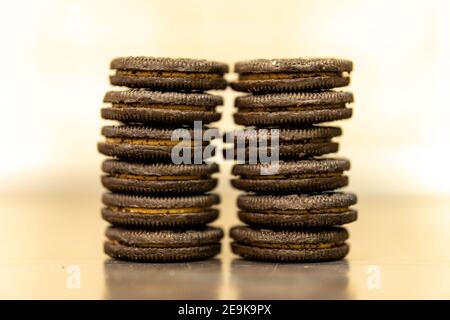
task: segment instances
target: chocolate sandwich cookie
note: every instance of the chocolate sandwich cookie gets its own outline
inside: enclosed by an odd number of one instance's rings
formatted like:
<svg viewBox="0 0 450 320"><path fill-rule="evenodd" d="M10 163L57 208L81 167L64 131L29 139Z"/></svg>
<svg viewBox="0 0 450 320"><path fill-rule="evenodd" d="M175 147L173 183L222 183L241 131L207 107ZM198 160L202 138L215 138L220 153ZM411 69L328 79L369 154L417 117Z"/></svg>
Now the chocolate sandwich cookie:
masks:
<svg viewBox="0 0 450 320"><path fill-rule="evenodd" d="M348 238L348 232L343 228L338 227L320 228L306 228L298 230L273 230L253 228L244 226L237 226L230 229L230 236L234 241L232 244L232 251L236 254L248 259L287 262L316 262L343 259L349 251L349 246L345 242Z"/></svg>
<svg viewBox="0 0 450 320"><path fill-rule="evenodd" d="M106 103L111 103L111 106L101 110L101 114L104 119L117 120L123 122L130 123L181 124L192 125L194 121L202 121L204 124L220 120L221 114L215 110L216 106L224 104L222 97L217 96L205 93L192 93L160 92L150 91L143 89L134 89L125 91L111 91L106 93L103 101Z"/></svg>
<svg viewBox="0 0 450 320"><path fill-rule="evenodd" d="M238 81L231 83L231 87L237 91L254 93L294 91L307 91L321 89L327 89L349 85L349 78L348 73L352 72L352 61L332 58L298 58L296 59L259 59L239 62L235 64L234 70L240 75Z"/></svg>
<svg viewBox="0 0 450 320"><path fill-rule="evenodd" d="M149 88L154 90L169 91L178 91L182 90L191 91L197 90L200 91L214 89L225 89L227 85L226 81L223 77L224 73L228 73L228 66L223 63L199 59L175 58L141 57L121 57L112 60L110 67L115 70L115 74L110 76L111 84L136 88Z"/></svg>
<svg viewBox="0 0 450 320"><path fill-rule="evenodd" d="M187 165L181 164L180 165L159 163L151 164L138 163L115 160L105 160L102 165L102 171L107 173L100 178L104 187L114 192L125 193L155 194L200 193L206 192L214 189L217 185L217 179L211 177L211 175L219 171L218 165L214 163L212 164Z"/></svg>
<svg viewBox="0 0 450 320"><path fill-rule="evenodd" d="M300 159L308 157L323 155L329 153L333 153L338 151L338 143L332 141L332 138L342 135L342 131L339 127L317 126L295 129L276 129L278 128L248 130L233 132L229 132L224 135L224 141L228 143L232 142L234 150L233 157L235 159L243 153L246 161L250 158L260 154L259 145L265 140L267 155L271 155L278 151L279 159ZM278 146L272 144L272 132L278 137ZM225 158L229 158L230 151L224 150Z"/></svg>
<svg viewBox="0 0 450 320"><path fill-rule="evenodd" d="M216 194L211 194L184 196L141 196L110 193L105 193L102 198L102 201L105 206L102 210L102 215L104 219L114 225L135 227L168 228L195 226L204 225L215 220L218 216L218 210L211 207L221 202L219 198Z"/></svg>
<svg viewBox="0 0 450 320"><path fill-rule="evenodd" d="M104 142L97 143L99 152L105 155L124 159L143 160L170 160L173 148L177 147L176 154L184 155L193 158L195 154L203 156L203 161L207 157L214 155L214 146L210 145L210 141L195 140L197 136L194 129L182 129L186 136L182 135L183 139L177 140L172 140L172 136L174 132L175 128L154 128L142 126L133 126L123 125L121 126L104 126L102 129L102 135L106 138ZM215 135L218 136L218 130Z"/></svg>
<svg viewBox="0 0 450 320"><path fill-rule="evenodd" d="M343 172L350 169L350 162L345 159L338 159L325 158L321 159L312 159L296 161L280 161L278 164L278 169L276 173L269 175L262 174L264 168L269 164L238 164L233 166L232 174L241 178L231 180L232 185L236 188L241 190L260 193L268 192L271 193L294 193L313 192L331 190L346 186L348 183L348 177L342 174Z"/></svg>
<svg viewBox="0 0 450 320"><path fill-rule="evenodd" d="M106 254L114 258L135 261L162 262L175 262L201 260L213 257L220 253L220 241L223 236L223 230L213 227L206 227L201 229L189 230L162 230L156 231L133 229L129 230L118 227L109 227L106 231L106 236L108 240L104 243L104 250Z"/></svg>
<svg viewBox="0 0 450 320"><path fill-rule="evenodd" d="M325 192L327 193L315 194L272 195L239 195L237 203L240 210L238 214L240 220L251 225L290 228L310 226L330 226L347 224L356 220L357 216L357 212L349 207L357 202L356 196L352 193L334 192Z"/></svg>
<svg viewBox="0 0 450 320"><path fill-rule="evenodd" d="M241 125L262 127L266 126L283 125L308 125L350 118L352 115L352 109L347 107L345 104L353 102L353 96L351 92L323 91L322 92L306 93L290 93L255 95L249 95L236 98L235 105L239 111L233 115L236 123Z"/></svg>

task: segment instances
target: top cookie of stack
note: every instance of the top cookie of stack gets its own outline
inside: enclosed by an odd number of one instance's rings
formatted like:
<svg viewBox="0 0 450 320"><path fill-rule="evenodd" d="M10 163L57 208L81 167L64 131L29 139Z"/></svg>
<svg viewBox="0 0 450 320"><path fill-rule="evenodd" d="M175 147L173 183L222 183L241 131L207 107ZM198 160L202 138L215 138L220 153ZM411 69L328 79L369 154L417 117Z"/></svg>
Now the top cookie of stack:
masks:
<svg viewBox="0 0 450 320"><path fill-rule="evenodd" d="M352 62L348 60L329 58L296 58L294 59L258 59L239 62L235 64L235 70L239 75L239 80L231 84L232 88L237 91L253 93L293 92L310 91L335 88L348 85L350 81L348 74L352 71Z"/></svg>
<svg viewBox="0 0 450 320"><path fill-rule="evenodd" d="M154 90L169 91L203 91L215 89L226 89L227 83L223 76L228 71L228 66L224 63L199 59L177 58L137 57L122 57L111 60L111 69L115 69L116 73L110 76L111 85L125 86L133 88L146 88Z"/></svg>

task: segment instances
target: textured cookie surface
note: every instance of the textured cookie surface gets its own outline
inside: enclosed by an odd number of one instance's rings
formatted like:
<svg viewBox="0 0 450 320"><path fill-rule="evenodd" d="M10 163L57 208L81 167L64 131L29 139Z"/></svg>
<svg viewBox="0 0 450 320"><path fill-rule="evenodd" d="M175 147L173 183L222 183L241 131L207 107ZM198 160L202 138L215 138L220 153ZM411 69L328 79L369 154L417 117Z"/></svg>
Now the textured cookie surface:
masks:
<svg viewBox="0 0 450 320"><path fill-rule="evenodd" d="M214 244L195 247L171 248L145 248L131 247L112 242L104 242L104 252L111 257L122 260L141 262L174 262L193 261L209 259L220 253L221 244Z"/></svg>
<svg viewBox="0 0 450 320"><path fill-rule="evenodd" d="M139 196L126 195L111 193L104 193L102 199L103 205L112 206L134 208L161 209L191 208L205 208L219 203L220 199L218 195L214 194L195 195L183 197L179 196L173 197L161 197Z"/></svg>
<svg viewBox="0 0 450 320"><path fill-rule="evenodd" d="M112 105L101 110L102 117L111 120L116 120L124 122L166 124L180 124L193 125L193 121L201 121L205 124L220 119L220 113L215 110L215 106L223 104L223 100L221 97L203 93L187 93L165 92L158 92L140 89L142 90L113 91L107 92L103 101Z"/></svg>
<svg viewBox="0 0 450 320"><path fill-rule="evenodd" d="M331 173L339 173L350 169L350 161L346 159L336 158L315 158L317 159L312 159L297 161L280 161L278 164L278 169L276 175L284 176L297 175L303 175ZM235 164L232 170L232 174L245 177L258 177L262 178L265 176L261 176L261 170L267 165L261 164Z"/></svg>
<svg viewBox="0 0 450 320"><path fill-rule="evenodd" d="M235 64L235 72L239 73L239 80L230 84L234 90L245 92L257 93L276 92L294 92L333 88L345 86L349 84L349 78L347 75L352 69L352 62L347 60L331 58L300 58L296 59L259 59L239 62Z"/></svg>
<svg viewBox="0 0 450 320"><path fill-rule="evenodd" d="M105 160L102 165L102 171L108 174L101 177L103 186L111 191L116 192L136 194L158 194L162 193L169 194L176 194L201 193L209 191L215 188L218 180L210 176L219 171L218 165L214 163L212 164L186 165L182 164L176 165L159 163L155 164L128 162L116 160Z"/></svg>
<svg viewBox="0 0 450 320"><path fill-rule="evenodd" d="M350 193L336 192L327 192L315 194L273 195L241 195L238 199L238 206L240 210L238 214L240 220L251 225L273 227L293 228L309 226L330 226L346 224L357 220L357 212L349 207L356 203L357 199L355 195Z"/></svg>
<svg viewBox="0 0 450 320"><path fill-rule="evenodd" d="M350 169L350 161L343 159L329 159L313 159L297 161L280 161L276 167L277 172L269 175L264 174L263 169L269 169L269 164L238 164L233 167L232 174L240 176L240 178L231 180L232 185L237 188L246 191L265 193L286 193L313 192L331 190L348 185L348 177L343 176L343 171Z"/></svg>
<svg viewBox="0 0 450 320"><path fill-rule="evenodd" d="M328 193L315 194L307 195L309 194L288 195L282 196L260 195L241 195L238 199L238 208L252 211L259 210L307 210L335 208L346 208L356 203L357 201L356 195L351 193L337 192L326 192Z"/></svg>
<svg viewBox="0 0 450 320"><path fill-rule="evenodd" d="M197 135L201 137L201 131L192 129L182 128L182 132L174 128L155 128L143 126L127 126L106 126L102 128L102 133L107 139L103 142L98 142L98 148L99 152L105 155L115 157L122 159L141 160L172 160L172 151L177 156L194 160L199 158L204 160L214 155L215 151L214 146L209 144L209 141L194 140ZM181 138L172 140L172 136L177 132L181 132ZM217 129L212 128L212 135L219 136Z"/></svg>
<svg viewBox="0 0 450 320"><path fill-rule="evenodd" d="M115 69L116 73L110 76L111 84L115 85L126 86L133 88L147 88L155 90L170 91L199 91L213 89L224 89L227 85L226 81L223 77L224 73L228 72L228 66L223 63L212 61L181 58L132 57L115 58L111 63L111 69Z"/></svg>
<svg viewBox="0 0 450 320"><path fill-rule="evenodd" d="M352 71L353 66L351 61L342 59L330 58L294 58L292 59L257 59L238 62L235 64L234 71L240 74L251 73L266 73L289 72L348 72Z"/></svg>
<svg viewBox="0 0 450 320"><path fill-rule="evenodd" d="M352 114L352 110L346 107L346 103L353 102L353 95L348 92L322 91L324 92L304 93L291 93L256 95L250 95L237 98L235 104L239 111L233 115L237 124L261 126L284 125L309 125L324 122L349 118Z"/></svg>
<svg viewBox="0 0 450 320"><path fill-rule="evenodd" d="M279 109L290 107L291 108L315 108L323 106L332 105L344 104L353 102L353 94L349 92L337 91L319 91L321 92L287 93L239 96L235 99L235 107L239 108L250 109L256 111L259 109L272 109L275 111Z"/></svg>
<svg viewBox="0 0 450 320"><path fill-rule="evenodd" d="M194 165L182 164L173 164L157 163L153 164L149 163L144 163L130 162L108 159L103 161L102 166L102 171L109 174L128 174L140 176L200 176L202 177L211 175L215 173L219 172L219 166L215 163Z"/></svg>
<svg viewBox="0 0 450 320"><path fill-rule="evenodd" d="M280 142L308 142L314 140L328 140L334 137L340 136L342 134L342 130L338 127L326 126L310 126L302 128L270 128L264 129L250 128L246 128L246 130L239 130L226 132L224 136L224 141L228 143L236 143L239 139L240 141L265 140L270 141L272 135L276 135Z"/></svg>
<svg viewBox="0 0 450 320"><path fill-rule="evenodd" d="M109 227L105 233L109 241L105 242L104 247L105 253L115 258L136 261L162 262L199 260L209 258L214 256L220 252L220 241L223 236L223 232L220 228L206 227L201 229L189 230L166 230L154 231L134 229L126 229L114 227Z"/></svg>
<svg viewBox="0 0 450 320"><path fill-rule="evenodd" d="M214 227L207 227L198 229L178 230L155 230L133 229L126 229L118 227L108 227L106 231L106 236L109 240L114 241L127 246L138 247L157 247L162 248L185 247L198 246L216 243L220 241L223 236L223 232L222 229Z"/></svg>
<svg viewBox="0 0 450 320"><path fill-rule="evenodd" d="M175 228L204 225L217 219L218 215L218 210L211 207L221 201L216 194L210 194L186 196L174 196L170 197L164 196L134 196L121 194L105 193L102 198L102 201L105 206L102 210L102 217L111 224L119 226L160 228Z"/></svg>
<svg viewBox="0 0 450 320"><path fill-rule="evenodd" d="M294 129L280 129L276 128L264 129L257 129L233 132L227 132L224 137L224 141L233 144L233 148L228 148L224 150L224 157L227 159L241 159L249 162L250 157L254 159L260 155L272 155L277 152L280 159L301 159L307 157L318 156L338 151L338 143L330 141L332 138L341 135L342 132L340 128L323 126L311 126L309 127ZM265 141L266 147L261 151L257 146ZM278 140L278 146L272 144ZM260 162L265 162L258 158Z"/></svg>
<svg viewBox="0 0 450 320"><path fill-rule="evenodd" d="M230 229L230 237L236 241L232 243L232 251L237 254L249 259L261 260L295 262L313 262L335 260L343 258L348 253L349 247L345 242L348 238L348 232L343 228L334 227L324 228L306 228L299 230L274 230L254 228L243 226L239 226Z"/></svg>
<svg viewBox="0 0 450 320"><path fill-rule="evenodd" d="M162 71L195 72L219 73L222 74L228 72L228 66L224 63L202 59L178 58L154 57L144 57L122 57L116 58L111 61L111 69L128 70Z"/></svg>
<svg viewBox="0 0 450 320"><path fill-rule="evenodd" d="M129 89L131 90L117 91L110 91L105 94L103 102L116 104L131 104L154 105L181 106L200 106L212 107L224 104L223 103L223 97L206 93L191 93L169 92L152 91L144 89Z"/></svg>

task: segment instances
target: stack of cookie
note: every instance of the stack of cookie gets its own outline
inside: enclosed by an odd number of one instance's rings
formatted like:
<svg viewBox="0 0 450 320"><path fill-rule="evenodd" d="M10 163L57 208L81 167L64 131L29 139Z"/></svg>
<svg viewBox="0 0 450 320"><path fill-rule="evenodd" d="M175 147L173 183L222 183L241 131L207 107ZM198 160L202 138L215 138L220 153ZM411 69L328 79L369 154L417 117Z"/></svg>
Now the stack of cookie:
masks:
<svg viewBox="0 0 450 320"><path fill-rule="evenodd" d="M233 167L233 174L240 177L231 181L233 186L248 193L238 197L239 219L250 226L238 226L231 229L230 235L234 240L232 247L233 252L248 259L283 261L321 261L341 259L347 255L350 247L346 243L348 232L341 225L355 221L358 213L349 207L356 203L356 196L350 193L333 191L348 184L348 177L343 174L351 167L347 159L320 157L325 154L337 152L338 144L331 139L342 134L340 127L318 126L319 123L350 118L353 110L346 106L353 101L352 93L332 90L331 89L348 85L352 65L351 61L336 59L312 59L288 59L272 60L260 59L236 63L235 70L239 75L239 79L231 85L233 89L252 94L236 98L235 105L239 111L233 115L237 124L258 129L266 128L271 130L257 130L255 134L247 136L247 143L233 146L238 155L240 147L245 149L244 155L265 154L266 150L260 150L268 145L269 154L277 151L280 162L271 164L246 157Z"/></svg>
<svg viewBox="0 0 450 320"><path fill-rule="evenodd" d="M102 185L110 191L104 194L102 200L103 204L102 217L112 225L106 231L105 253L112 257L126 260L164 262L206 259L214 256L220 252L220 241L224 233L221 229L206 225L218 218L218 210L212 207L219 203L219 196L208 192L216 187L218 181L211 176L219 170L217 163L208 164L203 161L210 154L202 152L207 148L211 149L210 140L204 140L202 133L208 123L220 120L220 113L216 111L216 107L223 104L223 98L203 92L210 89L223 89L227 86L223 76L228 70L227 65L212 61L201 60L141 57L116 58L110 63L115 72L110 78L112 85L125 86L131 89L107 92L103 101L109 105L101 110L103 119L116 120L122 124L102 127L102 131L105 141L98 143L98 150L103 154L114 158L103 161ZM183 141L175 139L174 133L181 130Z"/></svg>

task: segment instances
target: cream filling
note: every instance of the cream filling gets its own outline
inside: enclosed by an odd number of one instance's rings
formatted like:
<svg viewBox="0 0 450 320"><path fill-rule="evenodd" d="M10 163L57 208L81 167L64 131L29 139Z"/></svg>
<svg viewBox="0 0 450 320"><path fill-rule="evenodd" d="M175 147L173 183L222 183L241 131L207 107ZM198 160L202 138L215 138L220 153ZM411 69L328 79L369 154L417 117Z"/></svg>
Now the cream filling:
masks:
<svg viewBox="0 0 450 320"><path fill-rule="evenodd" d="M340 214L349 211L349 207L343 207L341 208L335 208L319 209L297 210L267 210L261 211L261 213L266 214L271 214L292 215L298 215L319 214Z"/></svg>
<svg viewBox="0 0 450 320"><path fill-rule="evenodd" d="M119 240L108 240L109 243L119 245L129 246L139 248L180 248L197 247L205 245L209 245L207 244L200 244L192 243L191 245L187 246L186 245L182 246L174 244L166 243L163 244L155 243L150 244L146 243L133 243L133 245L131 245L127 243L118 241Z"/></svg>
<svg viewBox="0 0 450 320"><path fill-rule="evenodd" d="M207 145L208 142L201 141L203 142L197 141L187 141L183 140L177 141L158 139L152 139L132 138L106 138L106 143L113 144L123 144L142 145L165 146L175 146L177 145L182 146L203 145Z"/></svg>
<svg viewBox="0 0 450 320"><path fill-rule="evenodd" d="M212 79L220 79L223 75L219 73L195 72L188 72L166 71L148 71L126 70L117 70L116 73L117 76L136 76L151 77L174 78L189 78Z"/></svg>
<svg viewBox="0 0 450 320"><path fill-rule="evenodd" d="M176 214L195 213L199 213L204 212L208 209L199 207L181 208L149 208L129 207L125 207L109 206L108 208L114 212L127 213L153 214Z"/></svg>
<svg viewBox="0 0 450 320"><path fill-rule="evenodd" d="M215 110L215 106L209 106L187 105L164 104L150 104L130 103L112 103L112 107L121 109L122 108L144 108L159 109L163 109L185 111L202 111L206 112Z"/></svg>
<svg viewBox="0 0 450 320"><path fill-rule="evenodd" d="M292 249L296 250L309 249L327 249L336 247L340 246L344 243L342 242L339 242L335 243L323 243L311 244L307 243L303 244L261 244L251 244L254 246L263 248L282 249Z"/></svg>
<svg viewBox="0 0 450 320"><path fill-rule="evenodd" d="M308 105L300 106L272 107L240 107L238 108L239 112L271 112L292 111L301 111L322 110L337 109L341 109L346 107L345 104L326 104L324 105Z"/></svg>
<svg viewBox="0 0 450 320"><path fill-rule="evenodd" d="M274 72L270 73L243 73L239 75L239 80L262 80L283 79L309 78L316 77L341 77L343 74L340 72L278 72Z"/></svg>
<svg viewBox="0 0 450 320"><path fill-rule="evenodd" d="M180 181L199 180L203 178L204 177L198 176L179 176L175 175L171 176L146 176L142 175L124 174L112 174L109 176L116 178L131 180L148 181Z"/></svg>
<svg viewBox="0 0 450 320"><path fill-rule="evenodd" d="M249 179L259 180L263 180L294 179L302 179L319 178L332 177L336 177L341 176L343 172L337 172L333 173L321 173L311 174L289 175L269 175L263 176L265 175L251 176L240 176Z"/></svg>

